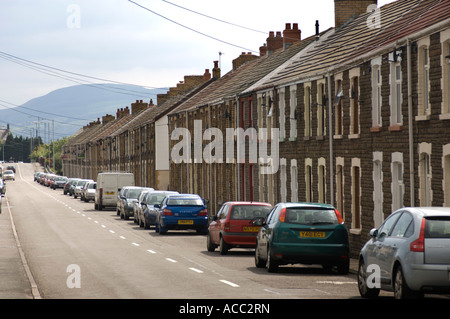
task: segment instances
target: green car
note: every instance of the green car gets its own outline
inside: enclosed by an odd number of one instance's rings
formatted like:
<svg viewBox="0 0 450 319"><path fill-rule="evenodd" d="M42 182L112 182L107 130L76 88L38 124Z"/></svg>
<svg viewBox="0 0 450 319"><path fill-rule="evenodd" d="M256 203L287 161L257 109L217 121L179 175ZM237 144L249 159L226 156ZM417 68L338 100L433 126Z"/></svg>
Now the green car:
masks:
<svg viewBox="0 0 450 319"><path fill-rule="evenodd" d="M254 221L254 224L262 226L258 234L255 252L255 263L258 268L267 268L269 272L276 272L279 265L296 264L321 264L325 269L330 270L335 266L340 274L347 274L349 270L349 249L348 232L339 212L332 205L311 203L279 203L272 210L265 221L260 220Z"/></svg>

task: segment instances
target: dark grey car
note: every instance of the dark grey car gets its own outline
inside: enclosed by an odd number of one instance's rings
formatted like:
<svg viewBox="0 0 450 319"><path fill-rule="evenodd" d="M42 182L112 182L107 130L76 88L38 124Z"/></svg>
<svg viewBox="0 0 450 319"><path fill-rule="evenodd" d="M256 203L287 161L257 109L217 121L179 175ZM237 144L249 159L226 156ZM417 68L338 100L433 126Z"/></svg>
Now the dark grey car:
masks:
<svg viewBox="0 0 450 319"><path fill-rule="evenodd" d="M156 217L156 209L153 205L160 205L166 196L172 194L179 194L175 191L154 191L147 193L141 204L141 206L138 211L139 216L137 217L139 225L145 229L149 229L151 225L155 225Z"/></svg>
<svg viewBox="0 0 450 319"><path fill-rule="evenodd" d="M362 297L377 297L380 290L393 291L395 298L419 297L426 293L450 293L450 207L419 207L417 208L402 208L391 214L378 229L374 229L370 231L371 238L361 250L359 259L358 278L358 287Z"/></svg>

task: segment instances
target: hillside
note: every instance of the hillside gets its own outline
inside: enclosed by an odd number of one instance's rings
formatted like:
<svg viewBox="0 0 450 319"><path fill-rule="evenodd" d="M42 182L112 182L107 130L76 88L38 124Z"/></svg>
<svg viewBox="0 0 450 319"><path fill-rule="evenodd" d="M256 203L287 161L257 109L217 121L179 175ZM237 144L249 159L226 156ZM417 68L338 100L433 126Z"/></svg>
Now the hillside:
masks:
<svg viewBox="0 0 450 319"><path fill-rule="evenodd" d="M32 99L18 107L0 110L0 126L6 127L7 123L10 124L10 128L14 136L30 136L32 128L35 133L38 121L40 124L40 134L44 139L44 131L50 131L50 136L53 136L52 120L54 120L56 139L73 134L84 125L101 117L107 114L115 115L118 108L123 108L130 105L137 100L143 100L149 102L151 98L156 105L156 94L165 93L166 89L147 89L136 86L116 84L97 84L93 85L80 85L72 86L55 90L43 96Z"/></svg>

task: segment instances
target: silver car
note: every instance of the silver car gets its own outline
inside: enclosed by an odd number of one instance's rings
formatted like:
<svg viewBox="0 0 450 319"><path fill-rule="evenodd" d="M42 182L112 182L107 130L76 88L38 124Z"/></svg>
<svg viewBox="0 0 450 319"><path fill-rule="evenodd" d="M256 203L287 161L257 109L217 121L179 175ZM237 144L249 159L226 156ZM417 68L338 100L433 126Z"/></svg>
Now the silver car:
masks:
<svg viewBox="0 0 450 319"><path fill-rule="evenodd" d="M416 208L402 208L391 214L378 229L374 229L370 231L371 238L361 250L359 258L358 277L358 286L361 296L368 298L378 296L380 290L394 291L394 298L420 297L425 293L435 294L444 293L450 293L450 207L418 207Z"/></svg>

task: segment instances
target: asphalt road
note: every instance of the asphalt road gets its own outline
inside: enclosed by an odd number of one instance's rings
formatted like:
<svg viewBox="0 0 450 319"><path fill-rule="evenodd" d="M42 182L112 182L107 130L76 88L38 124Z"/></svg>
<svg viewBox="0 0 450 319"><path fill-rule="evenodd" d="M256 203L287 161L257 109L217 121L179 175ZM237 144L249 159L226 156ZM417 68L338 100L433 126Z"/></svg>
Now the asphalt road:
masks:
<svg viewBox="0 0 450 319"><path fill-rule="evenodd" d="M184 299L305 299L328 299L359 298L355 274L341 275L325 272L320 266L282 266L277 274L270 274L264 269L259 269L254 266L253 249L231 249L226 256L206 251L206 237L189 231L169 231L166 236L155 233L153 229L145 230L134 224L132 220L126 221L119 218L114 210L95 211L93 202L87 203L63 194L61 190L52 190L33 181L34 167L30 164L17 164L16 180L7 183L7 200L19 242L40 297L44 299L127 299L131 298ZM4 202L2 216L6 213Z"/></svg>

